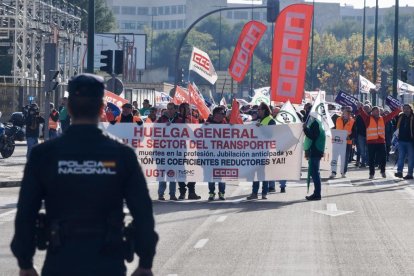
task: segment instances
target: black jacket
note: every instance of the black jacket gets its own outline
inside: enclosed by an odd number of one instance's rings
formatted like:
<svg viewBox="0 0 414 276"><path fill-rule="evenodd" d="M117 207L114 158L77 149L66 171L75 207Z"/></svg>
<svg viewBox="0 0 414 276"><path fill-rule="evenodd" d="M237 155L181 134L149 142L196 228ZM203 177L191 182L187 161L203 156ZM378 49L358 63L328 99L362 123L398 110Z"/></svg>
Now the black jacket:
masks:
<svg viewBox="0 0 414 276"><path fill-rule="evenodd" d="M324 152L319 150L316 146L316 141L320 134L318 121L314 120L309 127L305 128L304 127L304 132L307 137L311 140L312 140L312 143L310 149L304 154L308 157L317 158L321 158L324 156Z"/></svg>
<svg viewBox="0 0 414 276"><path fill-rule="evenodd" d="M357 135L361 135L360 136L366 137L366 127L363 118L362 119L361 115L357 115L355 120L356 130Z"/></svg>
<svg viewBox="0 0 414 276"><path fill-rule="evenodd" d="M140 256L140 265L145 268L151 268L158 237L154 229L154 221L151 201L145 178L138 163L136 154L132 149L106 136L95 125L73 125L62 136L39 145L33 149L25 169L20 192L15 223L15 233L11 246L12 251L18 260L19 267L26 270L32 266L35 249L35 221L43 199L48 222L58 221L63 222L78 221L107 222L109 214L123 216L123 205L125 201L135 222L136 227L135 238L136 243L135 252ZM66 275L120 275L113 271L121 271L125 270L122 254L108 256L99 253L104 244L105 237L99 235L80 240L74 239L64 240L61 247L55 252L48 252L43 271L47 270L51 274Z"/></svg>
<svg viewBox="0 0 414 276"><path fill-rule="evenodd" d="M38 115L37 116L35 115L29 114L26 118L25 124L26 126L26 137L39 138L39 136L40 124L44 124L45 122L44 118Z"/></svg>
<svg viewBox="0 0 414 276"><path fill-rule="evenodd" d="M411 114L408 118L403 112L398 119L397 122L397 126L399 129L399 138L398 136L399 141L409 142L413 142L414 122L413 114Z"/></svg>

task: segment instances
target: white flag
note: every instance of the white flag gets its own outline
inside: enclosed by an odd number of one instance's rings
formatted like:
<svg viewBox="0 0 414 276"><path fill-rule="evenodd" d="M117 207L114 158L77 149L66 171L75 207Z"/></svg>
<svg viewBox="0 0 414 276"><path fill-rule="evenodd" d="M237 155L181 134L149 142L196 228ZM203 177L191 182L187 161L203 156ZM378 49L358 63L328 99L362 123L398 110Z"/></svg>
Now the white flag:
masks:
<svg viewBox="0 0 414 276"><path fill-rule="evenodd" d="M218 77L215 70L213 65L207 53L195 47L193 47L193 51L192 52L189 66L189 70L191 70L195 72L205 79L213 85L214 85L217 80Z"/></svg>
<svg viewBox="0 0 414 276"><path fill-rule="evenodd" d="M360 93L370 93L370 89L376 89L376 85L371 82L367 79L360 75L359 76L359 81Z"/></svg>
<svg viewBox="0 0 414 276"><path fill-rule="evenodd" d="M400 95L403 94L410 94L414 93L414 86L411 85L400 80L398 80L397 83L397 90Z"/></svg>
<svg viewBox="0 0 414 276"><path fill-rule="evenodd" d="M222 99L220 101L220 106L224 106L227 107L227 105L226 101L224 97L222 97Z"/></svg>
<svg viewBox="0 0 414 276"><path fill-rule="evenodd" d="M321 93L319 93L313 104L312 108L310 112L310 116L318 120L322 123L322 126L325 131L327 136L331 137L331 133L330 129L334 127L335 126L328 112L328 107L326 103L321 97Z"/></svg>
<svg viewBox="0 0 414 276"><path fill-rule="evenodd" d="M262 102L264 102L268 105L270 105L270 96L268 93L267 95L265 94L261 91L255 91L255 94L250 103L252 105L258 105Z"/></svg>
<svg viewBox="0 0 414 276"><path fill-rule="evenodd" d="M278 124L290 124L299 123L303 122L300 119L297 115L296 111L290 101L288 100L282 107L277 115L275 119L277 125Z"/></svg>

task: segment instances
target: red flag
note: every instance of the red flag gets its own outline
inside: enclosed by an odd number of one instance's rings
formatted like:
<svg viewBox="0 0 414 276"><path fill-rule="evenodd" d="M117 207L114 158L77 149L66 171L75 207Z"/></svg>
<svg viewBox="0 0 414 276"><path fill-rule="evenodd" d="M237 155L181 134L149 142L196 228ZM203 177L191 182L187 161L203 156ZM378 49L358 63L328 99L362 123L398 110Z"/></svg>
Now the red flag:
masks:
<svg viewBox="0 0 414 276"><path fill-rule="evenodd" d="M206 105L204 100L200 95L199 93L193 85L189 84L188 87L188 91L183 88L178 86L177 87L173 101L174 103L178 105L185 102L196 107L200 114L201 118L206 119L210 116L210 111Z"/></svg>
<svg viewBox="0 0 414 276"><path fill-rule="evenodd" d="M243 124L242 118L241 118L239 109L239 105L238 101L234 98L232 104L232 108L229 121L230 124Z"/></svg>
<svg viewBox="0 0 414 276"><path fill-rule="evenodd" d="M254 20L245 24L240 35L236 46L233 55L229 68L229 73L234 80L241 82L244 78L248 70L251 60L254 51L261 38L265 32L267 28L263 23Z"/></svg>
<svg viewBox="0 0 414 276"><path fill-rule="evenodd" d="M306 68L310 33L312 20L313 6L305 4L295 4L287 7L279 14L276 24L275 31L275 37L273 47L273 53L271 73L271 101L285 102L289 99L292 103L301 104L304 90L304 85L306 74Z"/></svg>

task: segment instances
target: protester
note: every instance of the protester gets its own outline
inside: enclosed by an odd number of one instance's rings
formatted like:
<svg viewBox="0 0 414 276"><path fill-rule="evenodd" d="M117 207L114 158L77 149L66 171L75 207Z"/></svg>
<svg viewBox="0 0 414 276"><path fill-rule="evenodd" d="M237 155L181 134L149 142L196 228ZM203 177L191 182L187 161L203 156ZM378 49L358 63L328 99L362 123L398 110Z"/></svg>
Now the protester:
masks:
<svg viewBox="0 0 414 276"><path fill-rule="evenodd" d="M157 121L157 123L166 123L168 127L171 123L176 123L178 118L178 114L176 111L174 103L168 103L167 106L167 112L162 115ZM164 195L165 189L166 191L167 182L163 181L159 181L158 196L158 200L165 200ZM170 200L178 200L178 199L175 194L176 194L176 182L170 182L169 185L169 190Z"/></svg>
<svg viewBox="0 0 414 276"><path fill-rule="evenodd" d="M146 123L150 123L158 121L157 120L157 108L153 107L152 106L149 110L150 113L148 115L146 121Z"/></svg>
<svg viewBox="0 0 414 276"><path fill-rule="evenodd" d="M262 102L261 102L257 110L258 117L258 121L256 125L256 126L267 125L276 125L276 123L271 114L271 111L269 107L266 103ZM257 199L258 197L258 193L259 189L260 181L254 181L252 187L252 193L251 195L247 197L247 200ZM269 186L269 181L262 181L262 199L267 199L268 188Z"/></svg>
<svg viewBox="0 0 414 276"><path fill-rule="evenodd" d="M321 200L321 187L320 170L319 172L320 165L320 161L324 154L326 135L321 122L312 117L310 117L308 121L303 124L303 129L306 137L304 143L305 156L309 160L308 177L308 184L311 176L314 183L314 191L312 195L304 197L310 201Z"/></svg>
<svg viewBox="0 0 414 276"><path fill-rule="evenodd" d="M40 115L39 106L35 103L31 103L28 109L28 114L25 122L26 130L27 152L26 157L29 158L30 156L31 151L34 146L38 144L39 133L40 129L40 124L44 124L45 122L44 118Z"/></svg>
<svg viewBox="0 0 414 276"><path fill-rule="evenodd" d="M356 122L355 120L356 128L356 137L357 155L356 166L360 168L365 168L367 163L368 156L367 149L366 128L364 121L361 115L359 113L356 117ZM371 106L367 104L363 106L363 107L366 113L370 114L371 110Z"/></svg>
<svg viewBox="0 0 414 276"><path fill-rule="evenodd" d="M142 119L140 117L132 115L132 106L130 103L126 103L122 106L122 110L120 115L116 117L115 121L111 121L112 124L119 123L136 123L139 125L143 124L142 123Z"/></svg>
<svg viewBox="0 0 414 276"><path fill-rule="evenodd" d="M197 119L193 117L190 109L190 105L187 103L181 103L179 107L179 118L177 119L177 123L196 124L200 122ZM179 182L179 188L180 194L179 199L181 200L185 199L186 192L188 187L189 192L188 195L188 199L191 199L196 200L201 199L201 196L198 196L195 191L195 182L188 182L187 184L184 182Z"/></svg>
<svg viewBox="0 0 414 276"><path fill-rule="evenodd" d="M137 101L133 101L132 104L134 110L138 110L139 109L138 106L138 102Z"/></svg>
<svg viewBox="0 0 414 276"><path fill-rule="evenodd" d="M54 108L54 104L52 103L50 103L50 111L48 123L49 135L49 139L52 139L57 137L57 133L59 122L58 124L59 118L59 112Z"/></svg>
<svg viewBox="0 0 414 276"><path fill-rule="evenodd" d="M355 121L351 116L350 110L347 108L343 108L342 113L342 115L336 119L336 121L335 128L339 130L345 130L347 131L346 148L346 152L345 156L341 161L345 163L344 166L344 170L341 177L345 177L348 169L349 158L352 152L352 145L354 136L356 132L356 128ZM335 164L336 165L332 165L332 172L330 176L330 178L334 178L336 177L336 173L337 163L335 162L331 162Z"/></svg>
<svg viewBox="0 0 414 276"><path fill-rule="evenodd" d="M359 114L361 115L366 127L367 133L368 159L369 157L369 179L373 179L375 174L375 161L377 160L380 168L381 176L386 179L385 167L386 161L385 134L385 124L391 120L399 114L400 110L396 109L393 112L386 116L380 116L380 112L379 107L376 106L372 108L370 115L366 113L361 104L359 104Z"/></svg>
<svg viewBox="0 0 414 276"><path fill-rule="evenodd" d="M68 128L70 125L70 121L71 119L67 109L67 97L63 97L61 101L61 105L59 107L59 119L62 133L66 133L65 132Z"/></svg>
<svg viewBox="0 0 414 276"><path fill-rule="evenodd" d="M414 157L414 144L413 146L414 138L414 116L412 106L409 104L403 104L403 113L399 117L397 123L398 136L399 150L398 162L397 173L394 173L396 177L407 179L413 179ZM407 175L403 177L403 169L406 157L408 160L408 170Z"/></svg>
<svg viewBox="0 0 414 276"><path fill-rule="evenodd" d="M390 161L389 160L390 153L393 135L396 128L396 121L394 117L393 119L386 123L385 126L385 132L386 150L386 162ZM382 110L382 116L386 116L387 115L391 113L387 110Z"/></svg>
<svg viewBox="0 0 414 276"><path fill-rule="evenodd" d="M139 112L141 116L148 116L150 112L150 108L151 106L148 99L144 99L143 104L142 102L143 108L140 109Z"/></svg>
<svg viewBox="0 0 414 276"><path fill-rule="evenodd" d="M207 119L206 124L227 124L227 122L225 118L226 114L225 108L221 106L214 108L212 116ZM215 198L215 182L210 182L208 183L209 191L209 196L208 200L212 202ZM225 200L225 187L226 187L224 182L218 182L219 193L218 194L220 200Z"/></svg>

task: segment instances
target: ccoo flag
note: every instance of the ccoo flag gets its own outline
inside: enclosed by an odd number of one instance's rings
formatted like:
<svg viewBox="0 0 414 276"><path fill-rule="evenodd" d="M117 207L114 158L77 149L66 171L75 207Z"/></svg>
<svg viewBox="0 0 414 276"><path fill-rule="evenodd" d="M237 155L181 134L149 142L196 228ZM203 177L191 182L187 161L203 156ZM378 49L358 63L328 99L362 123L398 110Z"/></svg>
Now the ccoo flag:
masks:
<svg viewBox="0 0 414 276"><path fill-rule="evenodd" d="M207 53L195 47L193 47L193 51L192 52L189 66L189 70L191 70L195 72L205 79L213 85L214 85L217 80L218 77L215 70L213 65Z"/></svg>
<svg viewBox="0 0 414 276"><path fill-rule="evenodd" d="M275 120L276 122L276 124L287 124L302 123L296 112L296 111L290 101L288 100L282 107L276 116Z"/></svg>
<svg viewBox="0 0 414 276"><path fill-rule="evenodd" d="M326 103L321 97L321 93L319 93L313 104L312 108L310 112L310 117L312 117L322 123L322 127L326 133L326 136L332 136L330 129L334 127L335 126L330 116L329 117L328 108Z"/></svg>
<svg viewBox="0 0 414 276"><path fill-rule="evenodd" d="M238 82L242 82L249 68L254 51L257 45L265 32L267 28L263 23L253 20L245 24L240 35L233 54L232 59L229 66L229 74L234 80Z"/></svg>
<svg viewBox="0 0 414 276"><path fill-rule="evenodd" d="M309 44L310 31L312 22L313 6L305 4L295 4L287 7L281 12L276 21L275 36L273 47L273 52L271 74L271 100L278 102L285 102L289 99L292 103L301 104L304 90L304 86L306 74L306 68Z"/></svg>

